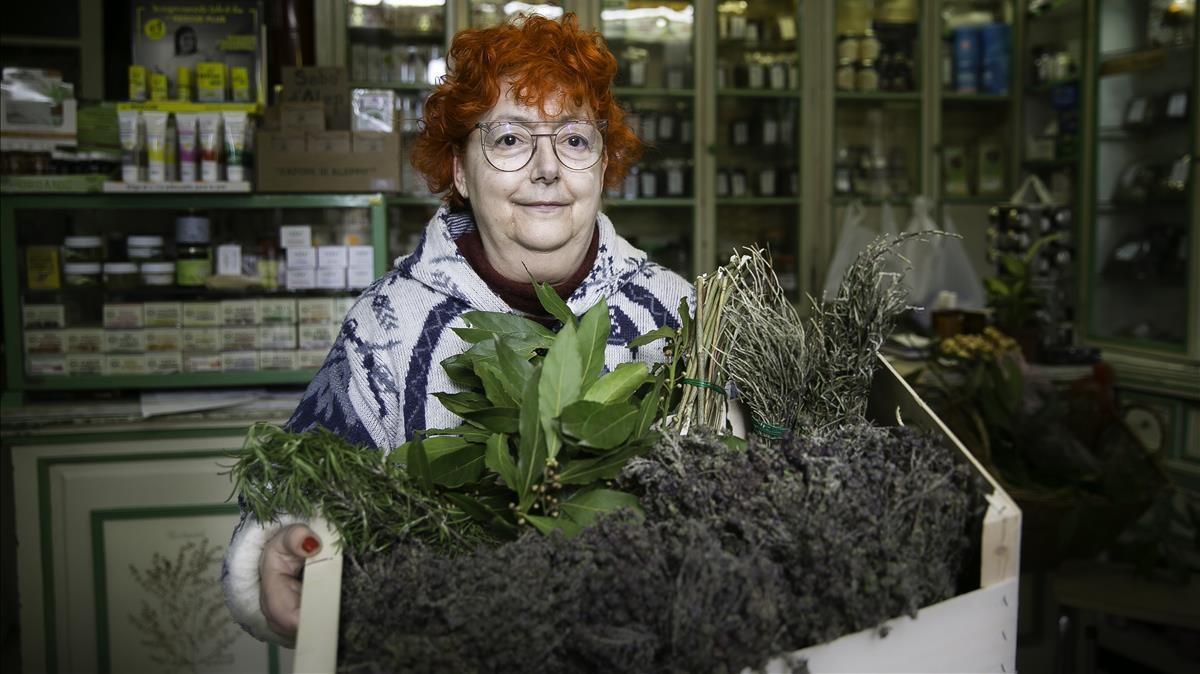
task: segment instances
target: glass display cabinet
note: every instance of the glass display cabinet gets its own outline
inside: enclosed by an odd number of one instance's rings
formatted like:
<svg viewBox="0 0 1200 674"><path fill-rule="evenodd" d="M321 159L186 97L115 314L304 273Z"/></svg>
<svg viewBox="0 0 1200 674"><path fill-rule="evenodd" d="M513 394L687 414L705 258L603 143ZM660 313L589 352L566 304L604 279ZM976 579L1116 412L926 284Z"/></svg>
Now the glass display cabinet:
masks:
<svg viewBox="0 0 1200 674"><path fill-rule="evenodd" d="M564 13L563 2L552 0L537 0L522 2L506 2L494 0L469 0L469 25L473 28L482 28L497 25L516 14L538 14L557 19Z"/></svg>
<svg viewBox="0 0 1200 674"><path fill-rule="evenodd" d="M1070 205L1078 209L1081 203L1082 117L1082 73L1087 52L1087 0L1023 0L1024 49L1015 62L1020 64L1023 100L1020 112L1022 130L1017 149L1021 156L1020 168L1023 175L1036 174L1049 188L1056 202Z"/></svg>
<svg viewBox="0 0 1200 674"><path fill-rule="evenodd" d="M0 240L2 248L6 400L19 399L26 390L138 389L307 383L324 360L355 297L386 269L383 198L379 195L79 196L6 196L0 209Z"/></svg>
<svg viewBox="0 0 1200 674"><path fill-rule="evenodd" d="M648 2L636 0L604 0L600 8L599 28L618 61L615 93L626 109L628 122L646 146L641 162L632 168L620 187L607 190L605 205L618 231L656 261L690 278L696 273L694 250L696 223L696 144L694 3L687 2Z"/></svg>
<svg viewBox="0 0 1200 674"><path fill-rule="evenodd" d="M796 0L773 0L753 3L719 3L716 7L716 125L715 154L716 254L715 265L725 264L735 247L756 244L768 247L782 286L794 300L798 300L799 209L801 194L801 67L798 48L800 11Z"/></svg>
<svg viewBox="0 0 1200 674"><path fill-rule="evenodd" d="M857 198L869 203L887 200L906 201L922 191L922 98L919 2L874 3L863 0L842 0L836 3L835 23L837 38L831 61L835 108L833 190L838 202Z"/></svg>
<svg viewBox="0 0 1200 674"><path fill-rule="evenodd" d="M1110 351L1132 351L1168 360L1200 361L1200 304L1197 265L1197 211L1194 191L1197 156L1196 82L1197 70L1195 3L1121 0L1097 0L1093 28L1098 37L1094 75L1095 114L1091 140L1095 170L1090 199L1091 220L1088 235L1088 338Z"/></svg>

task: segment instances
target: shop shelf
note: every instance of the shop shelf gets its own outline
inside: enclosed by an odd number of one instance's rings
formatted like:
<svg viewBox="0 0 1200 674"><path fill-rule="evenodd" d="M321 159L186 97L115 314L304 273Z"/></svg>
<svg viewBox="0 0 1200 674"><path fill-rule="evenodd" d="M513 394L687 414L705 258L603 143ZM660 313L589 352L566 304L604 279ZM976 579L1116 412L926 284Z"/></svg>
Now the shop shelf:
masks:
<svg viewBox="0 0 1200 674"><path fill-rule="evenodd" d="M373 82L360 81L355 81L350 83L350 87L354 89L386 89L398 91L413 92L423 92L431 89L432 85L425 83Z"/></svg>
<svg viewBox="0 0 1200 674"><path fill-rule="evenodd" d="M100 193L108 176L99 174L89 175L44 175L40 176L32 175L8 176L0 177L0 193L7 194L77 194Z"/></svg>
<svg viewBox="0 0 1200 674"><path fill-rule="evenodd" d="M688 207L695 206L697 202L692 198L651 198L629 199L610 199L604 201L604 206L619 207Z"/></svg>
<svg viewBox="0 0 1200 674"><path fill-rule="evenodd" d="M1067 78L1043 83L1029 87L1025 90L1030 94L1035 95L1047 94L1059 87L1074 85L1078 85L1080 81L1079 78Z"/></svg>
<svg viewBox="0 0 1200 674"><path fill-rule="evenodd" d="M90 390L194 388L221 386L252 386L297 384L301 385L310 383L317 370L282 371L184 373L165 375L81 375L37 377L27 376L23 385L24 390Z"/></svg>
<svg viewBox="0 0 1200 674"><path fill-rule="evenodd" d="M727 97L762 98L772 98L799 99L802 95L800 91L794 90L746 89L748 88L722 88L717 90L717 95Z"/></svg>
<svg viewBox="0 0 1200 674"><path fill-rule="evenodd" d="M623 86L612 88L614 95L619 98L624 97L654 97L693 98L695 94L694 89L688 88L674 89Z"/></svg>
<svg viewBox="0 0 1200 674"><path fill-rule="evenodd" d="M941 94L942 101L950 103L979 104L1007 104L1012 100L1010 94L992 94L970 93L946 92Z"/></svg>
<svg viewBox="0 0 1200 674"><path fill-rule="evenodd" d="M921 93L915 92L837 92L835 96L837 101L858 102L890 102L919 103L921 100Z"/></svg>
<svg viewBox="0 0 1200 674"><path fill-rule="evenodd" d="M1180 57L1193 51L1193 45L1187 44L1162 47L1124 50L1116 50L1099 54L1099 77L1111 76L1162 68L1167 66L1169 59Z"/></svg>
<svg viewBox="0 0 1200 674"><path fill-rule="evenodd" d="M780 196L778 197L718 197L716 200L716 206L766 206L789 205L799 206L802 202L799 196Z"/></svg>
<svg viewBox="0 0 1200 674"><path fill-rule="evenodd" d="M1045 11L1036 14L1030 13L1029 18L1034 21L1051 20L1060 20L1070 18L1077 18L1081 16L1083 11L1084 0L1054 0Z"/></svg>

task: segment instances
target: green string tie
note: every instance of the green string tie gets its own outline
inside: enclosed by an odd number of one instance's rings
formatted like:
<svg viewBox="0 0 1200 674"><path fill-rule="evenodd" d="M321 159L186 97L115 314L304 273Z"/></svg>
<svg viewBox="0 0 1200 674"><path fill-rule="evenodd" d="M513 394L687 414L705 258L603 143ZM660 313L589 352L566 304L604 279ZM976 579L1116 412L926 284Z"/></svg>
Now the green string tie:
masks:
<svg viewBox="0 0 1200 674"><path fill-rule="evenodd" d="M712 382L706 380L683 378L682 383L705 389L711 390L724 397L728 396L724 388Z"/></svg>
<svg viewBox="0 0 1200 674"><path fill-rule="evenodd" d="M771 439L778 439L783 437L788 430L787 428L773 425L767 423L754 420L753 425L754 430L760 434Z"/></svg>

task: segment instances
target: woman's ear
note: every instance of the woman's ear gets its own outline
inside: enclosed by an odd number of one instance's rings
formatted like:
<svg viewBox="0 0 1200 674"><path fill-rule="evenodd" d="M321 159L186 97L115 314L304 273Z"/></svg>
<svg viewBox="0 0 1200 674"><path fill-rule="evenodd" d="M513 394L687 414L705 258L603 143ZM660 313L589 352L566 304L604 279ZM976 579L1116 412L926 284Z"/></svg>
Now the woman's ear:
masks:
<svg viewBox="0 0 1200 674"><path fill-rule="evenodd" d="M453 179L455 187L464 200L469 198L469 194L465 170L460 152L456 149L453 153Z"/></svg>

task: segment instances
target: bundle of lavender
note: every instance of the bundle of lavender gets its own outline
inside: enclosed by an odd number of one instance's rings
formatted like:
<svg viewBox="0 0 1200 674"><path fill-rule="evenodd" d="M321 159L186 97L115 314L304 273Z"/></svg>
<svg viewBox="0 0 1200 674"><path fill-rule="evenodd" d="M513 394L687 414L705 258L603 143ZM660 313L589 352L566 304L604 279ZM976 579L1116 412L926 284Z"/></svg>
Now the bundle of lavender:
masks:
<svg viewBox="0 0 1200 674"><path fill-rule="evenodd" d="M442 364L464 390L439 396L465 423L455 429L431 429L387 455L365 452L325 432L297 436L262 427L233 471L245 501L264 520L281 513L324 514L341 533L349 560L343 578L339 672L738 672L812 644L872 626L954 595L985 508L979 478L938 438L914 429L872 427L864 415L877 350L904 305L898 278L881 274L882 261L897 242L877 241L848 271L838 298L803 321L787 300L764 254L752 249L697 283L697 300L679 330L657 329L634 344L666 338L670 360L652 369L633 363L602 375L602 350L610 330L603 302L577 320L547 287L539 292L547 309L564 323L557 334L516 316L472 313L460 334L473 346ZM757 432L748 443L730 441L726 417L733 391L749 407Z"/></svg>

